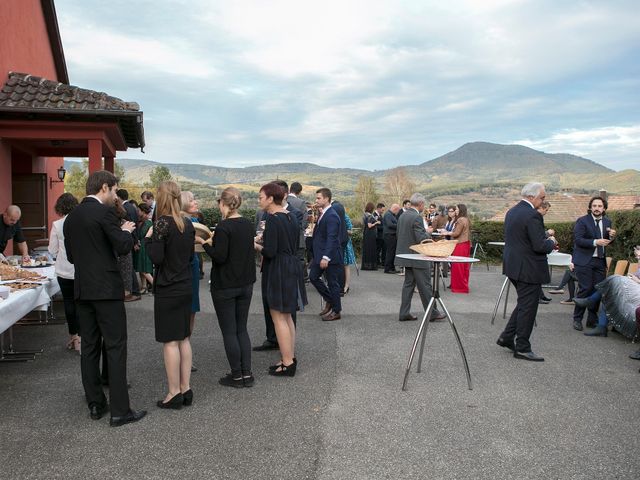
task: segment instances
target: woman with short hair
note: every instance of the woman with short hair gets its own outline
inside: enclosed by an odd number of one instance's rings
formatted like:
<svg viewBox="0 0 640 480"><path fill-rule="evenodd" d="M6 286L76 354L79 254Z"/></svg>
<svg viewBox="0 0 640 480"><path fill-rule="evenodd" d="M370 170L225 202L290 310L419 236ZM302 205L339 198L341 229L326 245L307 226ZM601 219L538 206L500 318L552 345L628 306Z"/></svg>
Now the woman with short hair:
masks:
<svg viewBox="0 0 640 480"><path fill-rule="evenodd" d="M274 325L282 360L269 368L269 374L276 376L295 376L297 363L295 355L295 327L291 314L302 309L307 302L301 264L297 257L297 251L299 239L299 226L296 219L281 205L286 194L284 187L273 183L261 186L258 197L260 208L268 213L262 238L256 237L255 249L262 253L263 260L262 269L262 284Z"/></svg>

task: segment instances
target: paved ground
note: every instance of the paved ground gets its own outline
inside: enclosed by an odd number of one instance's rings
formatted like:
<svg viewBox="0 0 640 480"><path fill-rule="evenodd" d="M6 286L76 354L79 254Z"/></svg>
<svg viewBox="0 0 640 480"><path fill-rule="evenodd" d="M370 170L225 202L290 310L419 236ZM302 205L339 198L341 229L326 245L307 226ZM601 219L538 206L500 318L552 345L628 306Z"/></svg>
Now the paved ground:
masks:
<svg viewBox="0 0 640 480"><path fill-rule="evenodd" d="M126 478L361 479L384 478L479 479L543 478L556 479L636 479L640 476L638 392L640 363L626 357L637 348L615 333L608 338L587 338L571 329L570 307L559 305L559 298L541 308L533 338L534 349L548 360L540 365L515 359L494 342L505 321L490 325L490 315L502 278L497 272L474 266L471 295L445 294L444 301L453 315L469 359L475 390L468 391L459 353L448 323L429 325L423 373L411 373L408 392L399 389L417 322L397 322L401 277L366 271L352 281L351 293L345 298L343 320L327 324L319 320L319 296L310 289L310 306L300 317L297 355L300 367L295 378L273 378L265 370L278 356L275 352L253 354L257 385L251 389L230 389L216 383L228 369L206 282L202 281L202 308L193 340L195 361L200 370L191 377L195 398L193 407L179 411L160 411L153 405L166 391L160 346L154 342L151 297L129 305L129 374L133 407L149 409L150 415L139 423L115 429L108 427L108 417L96 422L90 420L83 399L78 356L64 349L65 326L16 327L16 345L23 347L44 346L45 352L32 363L0 364L0 478ZM261 304L257 290L249 323L254 344L263 341Z"/></svg>

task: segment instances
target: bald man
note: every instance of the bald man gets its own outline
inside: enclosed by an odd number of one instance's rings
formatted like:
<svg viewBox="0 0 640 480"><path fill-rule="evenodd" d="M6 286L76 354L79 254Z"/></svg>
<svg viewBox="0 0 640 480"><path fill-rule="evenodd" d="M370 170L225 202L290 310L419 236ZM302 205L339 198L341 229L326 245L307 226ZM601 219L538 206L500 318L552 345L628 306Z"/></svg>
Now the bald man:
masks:
<svg viewBox="0 0 640 480"><path fill-rule="evenodd" d="M0 221L0 253L4 253L9 240L13 240L15 245L23 257L23 261L29 261L28 247L24 237L22 231L19 221L21 217L21 211L19 207L15 205L9 205L2 215L2 221Z"/></svg>

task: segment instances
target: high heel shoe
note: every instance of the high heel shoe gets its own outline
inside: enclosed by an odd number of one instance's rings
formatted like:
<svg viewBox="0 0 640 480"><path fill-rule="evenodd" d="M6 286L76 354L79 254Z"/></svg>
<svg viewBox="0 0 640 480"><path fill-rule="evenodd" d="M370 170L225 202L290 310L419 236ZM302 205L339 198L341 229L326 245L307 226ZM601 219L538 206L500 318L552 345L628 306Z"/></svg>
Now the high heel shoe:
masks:
<svg viewBox="0 0 640 480"><path fill-rule="evenodd" d="M186 406L191 406L193 402L193 393L192 389L190 389L182 393L183 399L183 405Z"/></svg>
<svg viewBox="0 0 640 480"><path fill-rule="evenodd" d="M274 371L281 367L283 363L282 364L282 360L276 364L269 366L269 372ZM296 365L297 365L297 358L295 357L293 357L293 364Z"/></svg>
<svg viewBox="0 0 640 480"><path fill-rule="evenodd" d="M162 409L175 409L177 410L182 408L184 400L182 393L178 393L172 397L169 401L165 402L161 400L157 401L157 406Z"/></svg>
<svg viewBox="0 0 640 480"><path fill-rule="evenodd" d="M343 295L347 295L349 293L350 289L350 287L348 287L343 291Z"/></svg>
<svg viewBox="0 0 640 480"><path fill-rule="evenodd" d="M279 366L278 365L278 369L271 371L269 371L269 374L273 376L286 376L291 377L295 376L296 370L296 365L297 364L293 363L289 365L285 365L283 364Z"/></svg>

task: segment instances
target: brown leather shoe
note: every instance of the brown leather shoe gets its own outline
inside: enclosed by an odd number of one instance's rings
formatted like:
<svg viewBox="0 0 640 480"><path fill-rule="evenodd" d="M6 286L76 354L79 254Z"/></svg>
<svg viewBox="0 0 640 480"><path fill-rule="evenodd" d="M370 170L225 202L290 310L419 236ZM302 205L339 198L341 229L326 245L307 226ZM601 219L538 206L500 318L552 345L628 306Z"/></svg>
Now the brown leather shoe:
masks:
<svg viewBox="0 0 640 480"><path fill-rule="evenodd" d="M324 316L331 312L332 307L331 306L329 303L326 303L324 308L319 314L320 316Z"/></svg>
<svg viewBox="0 0 640 480"><path fill-rule="evenodd" d="M127 302L137 301L141 299L141 297L130 294L129 294L124 297L124 301Z"/></svg>
<svg viewBox="0 0 640 480"><path fill-rule="evenodd" d="M323 316L322 315L322 320L325 321L331 321L340 320L341 318L340 313L335 313L337 312L330 311L330 312Z"/></svg>

